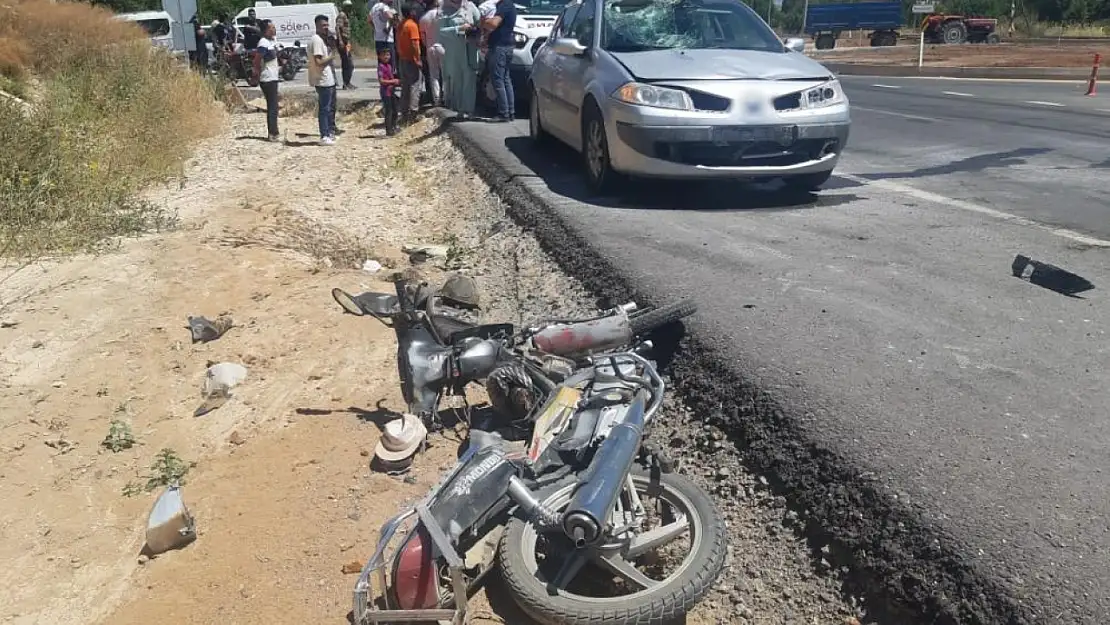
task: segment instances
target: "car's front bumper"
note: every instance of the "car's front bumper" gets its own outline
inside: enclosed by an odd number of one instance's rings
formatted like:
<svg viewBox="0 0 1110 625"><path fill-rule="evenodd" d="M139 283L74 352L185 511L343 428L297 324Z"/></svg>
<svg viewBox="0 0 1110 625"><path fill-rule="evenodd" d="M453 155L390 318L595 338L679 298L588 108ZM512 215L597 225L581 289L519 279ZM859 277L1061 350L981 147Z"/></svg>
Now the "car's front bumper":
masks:
<svg viewBox="0 0 1110 625"><path fill-rule="evenodd" d="M821 173L834 169L849 138L850 124L847 107L821 114L756 120L749 124L739 124L722 116L701 118L693 117L661 116L657 119L646 119L636 108L615 102L608 120L607 135L612 166L619 172L635 175L679 179L702 178L728 178L755 179Z"/></svg>

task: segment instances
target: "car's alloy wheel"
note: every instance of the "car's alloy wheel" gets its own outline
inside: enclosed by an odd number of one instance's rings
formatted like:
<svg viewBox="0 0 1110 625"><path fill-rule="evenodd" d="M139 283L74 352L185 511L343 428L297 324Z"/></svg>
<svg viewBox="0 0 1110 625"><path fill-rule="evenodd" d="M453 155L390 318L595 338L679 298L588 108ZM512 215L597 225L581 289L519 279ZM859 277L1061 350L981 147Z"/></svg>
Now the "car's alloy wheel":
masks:
<svg viewBox="0 0 1110 625"><path fill-rule="evenodd" d="M612 187L618 175L612 168L603 119L597 105L591 101L586 106L582 140L583 148L582 152L585 163L588 182L591 190L598 193L609 191Z"/></svg>

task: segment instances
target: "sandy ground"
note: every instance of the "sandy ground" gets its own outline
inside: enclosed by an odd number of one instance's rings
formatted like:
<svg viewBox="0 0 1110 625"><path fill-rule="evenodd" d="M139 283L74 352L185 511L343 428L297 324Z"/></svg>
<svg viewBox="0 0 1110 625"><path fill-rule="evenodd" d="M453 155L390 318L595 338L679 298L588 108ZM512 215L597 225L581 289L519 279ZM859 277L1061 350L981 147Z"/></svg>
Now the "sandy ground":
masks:
<svg viewBox="0 0 1110 625"><path fill-rule="evenodd" d="M367 257L398 265L403 242L440 242L466 209L448 199L432 199L430 187L404 180L416 162L442 158L445 139L437 138L397 157L400 141L369 138L367 117L343 120L351 129L332 150L313 145L313 119L284 119L287 146L260 142L264 121L260 115L235 115L223 136L202 148L185 181L152 194L182 217L179 230L126 243L117 253L44 264L21 271L0 284L0 501L0 560L4 561L0 623L344 623L355 577L341 569L370 555L378 526L405 502L425 492L452 461L455 444L440 438L414 470L412 484L368 469L381 422L402 406L393 368L393 334L373 321L343 315L329 296L331 286L390 290L383 277L357 269ZM125 484L140 477L163 447L197 464L186 477L185 498L198 520L199 540L185 549L140 564L143 522L156 494L123 497ZM250 372L230 403L202 417L193 416L207 362L241 362ZM215 315L230 312L237 326L215 343L191 345L185 315ZM139 444L116 454L99 447L113 418L129 423ZM464 200L484 191L466 172L454 182ZM486 622L503 622L485 607Z"/></svg>
<svg viewBox="0 0 1110 625"><path fill-rule="evenodd" d="M1068 44L1059 46L1030 44L1004 44L994 45L977 44L955 45L925 45L924 62L931 66L954 67L1066 67L1091 68L1095 53L1101 54L1105 60L1110 54L1110 46L1104 43L1090 44ZM807 40L807 53L818 61L886 65L917 64L918 46L914 41L894 47L841 49L841 41L837 41L838 48L830 51L811 51L811 42Z"/></svg>

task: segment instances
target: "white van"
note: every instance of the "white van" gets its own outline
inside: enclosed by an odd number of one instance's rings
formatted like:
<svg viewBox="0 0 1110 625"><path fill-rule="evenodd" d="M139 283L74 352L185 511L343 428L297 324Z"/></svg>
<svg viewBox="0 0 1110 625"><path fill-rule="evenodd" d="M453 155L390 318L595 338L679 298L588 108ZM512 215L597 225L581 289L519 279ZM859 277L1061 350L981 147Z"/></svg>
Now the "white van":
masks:
<svg viewBox="0 0 1110 625"><path fill-rule="evenodd" d="M255 3L254 9L258 20L271 20L276 28L276 43L286 46L292 46L299 42L302 49L307 49L310 40L315 31L314 19L318 15L326 15L333 30L338 13L334 4L328 3L273 5L269 2L261 0ZM240 27L247 23L249 9L244 9L236 15L234 21L236 26Z"/></svg>
<svg viewBox="0 0 1110 625"><path fill-rule="evenodd" d="M170 14L165 11L145 11L130 13L121 13L116 15L117 19L134 22L147 32L153 44L171 51L176 54L183 54L186 50L186 45L184 41L175 41L175 33L175 22Z"/></svg>

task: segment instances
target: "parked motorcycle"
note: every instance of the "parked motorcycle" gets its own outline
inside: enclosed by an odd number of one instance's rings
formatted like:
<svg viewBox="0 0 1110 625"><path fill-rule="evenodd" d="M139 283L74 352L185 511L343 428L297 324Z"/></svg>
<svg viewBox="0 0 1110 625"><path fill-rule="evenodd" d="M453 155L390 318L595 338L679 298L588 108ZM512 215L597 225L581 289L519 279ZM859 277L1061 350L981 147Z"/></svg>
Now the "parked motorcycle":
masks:
<svg viewBox="0 0 1110 625"><path fill-rule="evenodd" d="M692 302L630 316L634 306L619 307L591 320L549 322L515 335L511 324L467 325L435 312L433 293L398 282L396 296L370 293L354 296L335 288L332 295L347 312L389 320L399 338L398 365L405 397L413 413L433 412L444 389L515 367L523 389L538 393L538 401L526 416L531 432L524 451L510 451L500 434L472 429L467 450L453 470L420 503L384 524L376 550L356 584L353 616L356 624L414 620L467 621L467 598L498 561L513 598L533 619L552 624L657 624L683 615L706 594L724 568L725 525L706 492L672 471L669 460L644 440L645 431L662 403L666 385L644 354L650 343L634 344L633 337L692 312ZM396 536L405 536L399 549L389 552Z"/></svg>
<svg viewBox="0 0 1110 625"><path fill-rule="evenodd" d="M299 71L304 68L306 56L305 51L300 48L300 42L296 41L292 46L280 46L277 54L280 68L279 71L281 79L285 81L293 80Z"/></svg>

